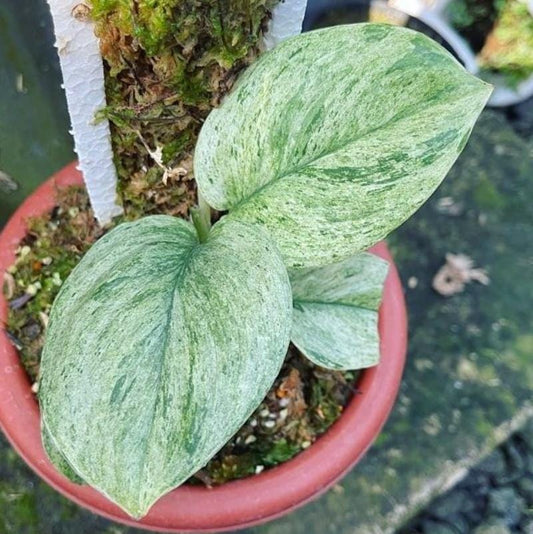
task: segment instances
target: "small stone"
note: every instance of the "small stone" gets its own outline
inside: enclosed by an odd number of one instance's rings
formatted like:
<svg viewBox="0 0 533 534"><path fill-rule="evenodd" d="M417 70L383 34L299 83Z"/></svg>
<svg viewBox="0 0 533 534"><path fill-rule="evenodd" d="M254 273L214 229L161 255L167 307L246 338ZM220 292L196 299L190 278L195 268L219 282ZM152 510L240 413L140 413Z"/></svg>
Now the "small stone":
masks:
<svg viewBox="0 0 533 534"><path fill-rule="evenodd" d="M11 309L16 310L23 308L32 298L31 294L26 293L25 294L20 296L20 297L14 299L9 302L9 305Z"/></svg>
<svg viewBox="0 0 533 534"><path fill-rule="evenodd" d="M38 291L38 287L34 284L29 284L26 289L26 293L31 296L35 296L36 295Z"/></svg>
<svg viewBox="0 0 533 534"><path fill-rule="evenodd" d="M45 330L48 326L49 320L49 315L41 311L40 313L39 311L39 318L44 329L45 327Z"/></svg>
<svg viewBox="0 0 533 534"><path fill-rule="evenodd" d="M288 406L290 402L290 400L286 397L279 400L279 406L282 408L284 408Z"/></svg>
<svg viewBox="0 0 533 534"><path fill-rule="evenodd" d="M24 258L26 256L31 252L31 248L28 246L26 245L21 247L18 254L20 258Z"/></svg>
<svg viewBox="0 0 533 534"><path fill-rule="evenodd" d="M519 448L516 443L512 440L510 440L505 447L509 460L509 461L514 468L522 472L525 468L525 455Z"/></svg>
<svg viewBox="0 0 533 534"><path fill-rule="evenodd" d="M524 534L533 534L533 519L528 519L530 520L526 520L526 522L521 525L521 532Z"/></svg>
<svg viewBox="0 0 533 534"><path fill-rule="evenodd" d="M42 259L41 262L43 265L48 266L52 263L53 259L50 257L46 257Z"/></svg>
<svg viewBox="0 0 533 534"><path fill-rule="evenodd" d="M255 442L257 439L255 435L251 434L252 435L247 436L244 442L247 446L248 445Z"/></svg>
<svg viewBox="0 0 533 534"><path fill-rule="evenodd" d="M436 413L427 418L423 426L423 430L429 435L434 436L438 435L442 429L442 425L439 417Z"/></svg>
<svg viewBox="0 0 533 534"><path fill-rule="evenodd" d="M339 495L343 494L345 491L343 486L339 484L335 484L332 488L332 492Z"/></svg>
<svg viewBox="0 0 533 534"><path fill-rule="evenodd" d="M307 449L311 444L311 442L309 441L303 441L301 444L302 449Z"/></svg>
<svg viewBox="0 0 533 534"><path fill-rule="evenodd" d="M268 420L263 422L263 426L268 429L273 429L276 424L277 423L273 420Z"/></svg>
<svg viewBox="0 0 533 534"><path fill-rule="evenodd" d="M529 505L533 505L533 475L524 476L516 483L518 491L522 497L524 497Z"/></svg>
<svg viewBox="0 0 533 534"><path fill-rule="evenodd" d="M491 521L491 522L477 527L473 532L473 534L511 534L511 531L505 525L495 521Z"/></svg>
<svg viewBox="0 0 533 534"><path fill-rule="evenodd" d="M407 283L410 289L414 289L416 288L418 284L418 279L414 276L410 276Z"/></svg>
<svg viewBox="0 0 533 534"><path fill-rule="evenodd" d="M474 504L466 491L456 489L437 500L431 507L431 513L439 519L448 520L453 516L466 510L464 509L471 510L474 506Z"/></svg>
<svg viewBox="0 0 533 534"><path fill-rule="evenodd" d="M527 456L526 461L526 466L528 471L532 474L533 474L533 453L530 452Z"/></svg>
<svg viewBox="0 0 533 534"><path fill-rule="evenodd" d="M41 327L37 322L30 320L22 329L23 334L31 341L35 340L41 333L42 332L42 328Z"/></svg>
<svg viewBox="0 0 533 534"><path fill-rule="evenodd" d="M288 409L284 408L286 409L282 409L279 413L279 416L278 416L280 420L285 420L287 418L288 414Z"/></svg>
<svg viewBox="0 0 533 534"><path fill-rule="evenodd" d="M496 477L495 480L497 485L507 485L516 481L523 475L526 469L526 459L514 442L511 440L504 446L505 454L507 461L507 468L505 473Z"/></svg>
<svg viewBox="0 0 533 534"><path fill-rule="evenodd" d="M256 427L257 425L258 424L256 419L254 418L249 421L249 425L252 427Z"/></svg>
<svg viewBox="0 0 533 534"><path fill-rule="evenodd" d="M255 470L255 474L259 474L264 471L264 467L263 465L260 465L256 466Z"/></svg>
<svg viewBox="0 0 533 534"><path fill-rule="evenodd" d="M422 524L422 532L425 534L457 534L457 531L449 524L436 521L432 520L425 520Z"/></svg>
<svg viewBox="0 0 533 534"><path fill-rule="evenodd" d="M510 487L505 487L492 491L489 495L488 508L490 513L501 518L502 522L509 527L514 527L519 523L521 516L526 510L526 505L524 499L518 495L516 491Z"/></svg>
<svg viewBox="0 0 533 534"><path fill-rule="evenodd" d="M477 470L487 474L492 477L500 475L506 472L506 464L505 459L501 450L497 449L483 460L477 467Z"/></svg>
<svg viewBox="0 0 533 534"><path fill-rule="evenodd" d="M265 418L269 416L270 414L269 410L265 408L259 412L259 416L262 418Z"/></svg>

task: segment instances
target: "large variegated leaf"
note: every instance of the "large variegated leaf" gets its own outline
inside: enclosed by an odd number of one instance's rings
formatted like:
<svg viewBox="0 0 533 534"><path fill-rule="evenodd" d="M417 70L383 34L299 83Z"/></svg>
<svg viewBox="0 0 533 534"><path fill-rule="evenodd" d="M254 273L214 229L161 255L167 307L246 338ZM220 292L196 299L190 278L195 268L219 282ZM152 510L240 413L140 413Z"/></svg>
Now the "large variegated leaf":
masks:
<svg viewBox="0 0 533 534"><path fill-rule="evenodd" d="M424 35L404 28L379 24L357 24L324 29L289 39L261 57L245 74L220 108L211 112L202 129L195 154L195 175L203 196L215 208L229 211L233 219L264 223L277 242L288 266L305 266L328 264L367 249L404 221L423 203L442 180L464 146L472 128L491 91L490 86L467 73L448 52Z"/></svg>
<svg viewBox="0 0 533 534"><path fill-rule="evenodd" d="M290 276L293 292L293 326L291 339L301 352L316 364L327 368L350 370L365 368L378 364L379 358L378 311L388 267L387 262L369 253L362 253L338 263L318 268L310 268L291 271Z"/></svg>
<svg viewBox="0 0 533 534"><path fill-rule="evenodd" d="M200 244L191 223L166 216L157 216L119 226L94 245L69 277L54 303L43 355L40 394L43 424L67 464L90 485L97 488L133 516L142 517L157 499L201 468L246 420L266 394L282 364L289 341L292 310L292 299L288 276L279 252L262 228L235 221L219 221L205 243Z"/></svg>
<svg viewBox="0 0 533 534"><path fill-rule="evenodd" d="M83 484L83 480L76 474L69 463L56 446L53 439L45 425L43 424L41 429L42 443L46 453L51 462L52 462L60 473L73 482L79 484Z"/></svg>

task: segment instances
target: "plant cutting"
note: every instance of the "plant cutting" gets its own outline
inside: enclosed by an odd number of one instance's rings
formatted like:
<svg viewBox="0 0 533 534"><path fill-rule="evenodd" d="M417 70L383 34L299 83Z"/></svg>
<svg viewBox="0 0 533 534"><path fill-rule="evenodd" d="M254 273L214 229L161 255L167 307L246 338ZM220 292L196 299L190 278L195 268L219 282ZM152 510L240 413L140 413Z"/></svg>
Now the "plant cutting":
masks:
<svg viewBox="0 0 533 534"><path fill-rule="evenodd" d="M94 487L135 518L143 517L158 499L197 472L235 434L261 402L279 373L291 340L301 353L324 368L357 369L375 365L379 357L377 314L387 264L366 251L412 214L440 183L466 143L470 131L490 92L489 86L467 74L449 54L426 37L408 30L383 25L363 24L321 30L287 40L259 58L243 75L219 108L210 113L202 128L195 152L194 172L199 191L197 207L191 210L191 220L160 215L118 225L93 245L63 285L53 305L41 365L40 398L43 442L54 465L69 477Z"/></svg>

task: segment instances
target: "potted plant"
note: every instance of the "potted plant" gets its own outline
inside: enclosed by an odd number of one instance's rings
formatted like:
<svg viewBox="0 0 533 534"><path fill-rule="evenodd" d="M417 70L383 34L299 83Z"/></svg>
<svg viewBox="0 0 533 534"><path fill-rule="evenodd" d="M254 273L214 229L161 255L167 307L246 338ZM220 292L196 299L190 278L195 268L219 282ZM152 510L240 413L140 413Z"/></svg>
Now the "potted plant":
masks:
<svg viewBox="0 0 533 534"><path fill-rule="evenodd" d="M465 145L472 126L491 92L488 85L467 74L445 50L417 32L380 24L360 24L320 30L289 39L261 57L241 75L236 86L205 120L195 149L194 172L199 191L198 205L190 210L190 218L156 215L117 225L91 246L62 285L51 310L41 365L39 388L40 415L15 353L4 337L0 354L2 360L0 422L15 446L43 477L78 502L114 519L149 528L172 531L229 529L246 526L278 516L323 491L362 455L383 424L398 387L403 361L405 321L397 276L392 269L387 279L378 335L378 310L388 267L378 256L365 252L413 213L436 188ZM200 470L249 419L277 379L291 340L298 351L324 369L364 369L358 382L361 394L352 400L336 424L305 451L278 468L211 489L180 485ZM54 206L52 181L18 212L2 234L2 268L8 268L24 235L23 219ZM80 180L71 166L57 178L58 184ZM50 464L38 444L39 414L43 442ZM390 260L382 244L374 251Z"/></svg>
<svg viewBox="0 0 533 534"><path fill-rule="evenodd" d="M474 2L460 0L452 0L448 6L448 16L452 25L465 37L477 56L481 76L495 85L497 89L493 97L493 105L509 105L519 103L533 95L533 14L527 1L517 0Z"/></svg>

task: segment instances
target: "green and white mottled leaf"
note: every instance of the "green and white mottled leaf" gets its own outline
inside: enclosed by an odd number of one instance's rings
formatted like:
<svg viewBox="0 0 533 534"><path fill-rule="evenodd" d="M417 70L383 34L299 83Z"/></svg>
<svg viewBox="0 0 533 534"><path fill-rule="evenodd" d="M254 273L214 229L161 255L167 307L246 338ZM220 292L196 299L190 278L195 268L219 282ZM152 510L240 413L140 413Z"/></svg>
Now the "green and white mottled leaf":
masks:
<svg viewBox="0 0 533 534"><path fill-rule="evenodd" d="M318 268L299 269L289 272L293 291L293 324L291 340L303 354L316 364L330 369L351 370L366 368L377 364L379 360L378 312L381 301L384 282L387 276L388 262L370 253L362 253L337 263Z"/></svg>
<svg viewBox="0 0 533 534"><path fill-rule="evenodd" d="M264 224L275 239L288 266L324 265L366 250L408 218L438 186L465 145L471 130L491 91L490 86L466 72L450 54L428 37L408 29L380 24L356 24L323 29L289 39L261 57L243 76L219 109L212 111L202 128L195 154L195 176L203 197L216 209L229 211L232 219Z"/></svg>
<svg viewBox="0 0 533 534"><path fill-rule="evenodd" d="M42 360L40 394L43 423L66 462L89 484L103 493L134 517L142 517L159 497L176 487L208 462L241 426L265 396L283 362L289 340L292 311L292 296L287 272L276 246L261 227L224 219L214 226L206 242L201 244L191 223L166 216L155 216L117 227L94 245L66 281L53 306Z"/></svg>
<svg viewBox="0 0 533 534"><path fill-rule="evenodd" d="M73 482L79 484L84 484L83 480L76 474L72 467L56 446L52 437L43 423L41 430L42 441L43 447L48 457L60 473Z"/></svg>

